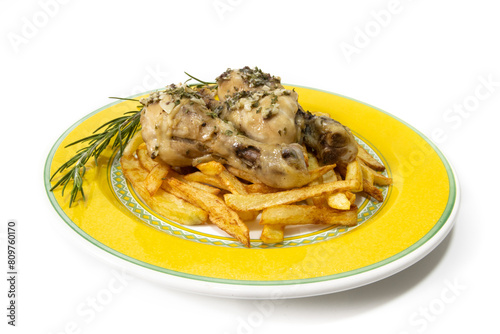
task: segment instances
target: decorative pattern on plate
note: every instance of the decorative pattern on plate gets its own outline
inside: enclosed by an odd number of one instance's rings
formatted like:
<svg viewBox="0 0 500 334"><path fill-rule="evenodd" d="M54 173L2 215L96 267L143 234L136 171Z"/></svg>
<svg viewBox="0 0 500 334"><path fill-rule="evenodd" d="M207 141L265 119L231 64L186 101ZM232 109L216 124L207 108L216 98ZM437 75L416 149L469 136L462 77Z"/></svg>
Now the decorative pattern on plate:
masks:
<svg viewBox="0 0 500 334"><path fill-rule="evenodd" d="M108 174L111 186L114 193L121 203L126 208L141 221L154 228L171 235L184 239L211 245L235 248L245 248L233 238L200 231L199 227L182 225L157 214L143 202L128 183L122 173L119 158L115 155L109 169ZM251 246L262 248L279 248L294 247L313 244L319 242L328 240L342 235L348 232L364 223L374 216L381 208L383 204L373 200L358 196L356 203L359 207L358 218L358 224L351 227L328 227L322 226L310 229L306 232L299 233L285 238L282 243L270 244L263 243L258 239L251 238ZM381 158L379 153L377 152L356 134L355 137L356 141L380 162L386 166L387 170L383 174L388 177L389 168ZM380 187L386 201L392 187Z"/></svg>

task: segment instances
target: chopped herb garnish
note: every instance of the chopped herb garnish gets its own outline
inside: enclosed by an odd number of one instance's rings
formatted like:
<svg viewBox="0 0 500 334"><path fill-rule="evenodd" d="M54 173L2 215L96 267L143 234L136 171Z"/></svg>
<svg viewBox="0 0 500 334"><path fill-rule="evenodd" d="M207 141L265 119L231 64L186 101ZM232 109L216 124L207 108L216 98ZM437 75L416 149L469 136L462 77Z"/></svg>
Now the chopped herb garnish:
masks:
<svg viewBox="0 0 500 334"><path fill-rule="evenodd" d="M260 86L267 85L272 88L280 84L280 78L272 76L268 73L265 73L257 67L253 69L247 66L239 70L240 75L243 79L251 88Z"/></svg>
<svg viewBox="0 0 500 334"><path fill-rule="evenodd" d="M271 104L276 104L278 99L278 96L273 93L271 96Z"/></svg>
<svg viewBox="0 0 500 334"><path fill-rule="evenodd" d="M265 116L264 114L263 119L268 119L272 117L273 115L274 117L273 109L271 108L267 108L265 111Z"/></svg>
<svg viewBox="0 0 500 334"><path fill-rule="evenodd" d="M216 112L211 111L207 111L206 114L214 119L218 117L218 114L214 113Z"/></svg>

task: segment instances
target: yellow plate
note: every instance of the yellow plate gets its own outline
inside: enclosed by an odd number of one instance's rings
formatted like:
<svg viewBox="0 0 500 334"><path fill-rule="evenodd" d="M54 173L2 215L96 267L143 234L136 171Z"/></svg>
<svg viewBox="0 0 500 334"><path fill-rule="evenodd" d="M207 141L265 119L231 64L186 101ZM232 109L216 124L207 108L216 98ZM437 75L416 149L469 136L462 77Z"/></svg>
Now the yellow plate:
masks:
<svg viewBox="0 0 500 334"><path fill-rule="evenodd" d="M87 169L84 186L86 199L68 208L69 198L58 190L51 192L50 175L63 163L73 156L78 147L64 148L67 144L88 135L106 121L136 108L137 103L129 101L112 103L92 113L69 128L54 145L47 159L44 178L48 196L53 206L66 223L91 250L106 260L142 275L173 287L204 294L248 298L302 297L339 291L370 283L393 274L418 261L442 241L452 227L459 202L458 184L451 167L440 151L423 135L404 122L377 108L343 96L308 88L293 86L299 95L299 101L306 110L328 113L352 130L360 144L373 153L387 168L387 173L395 182L384 190L385 202L378 204L367 200L359 203L358 225L351 229L324 228L292 230L282 244L264 245L258 239L258 227L251 226L252 248L246 249L229 237L212 227L186 227L158 216L137 198L121 174L115 151L108 150L100 158L99 167Z"/></svg>

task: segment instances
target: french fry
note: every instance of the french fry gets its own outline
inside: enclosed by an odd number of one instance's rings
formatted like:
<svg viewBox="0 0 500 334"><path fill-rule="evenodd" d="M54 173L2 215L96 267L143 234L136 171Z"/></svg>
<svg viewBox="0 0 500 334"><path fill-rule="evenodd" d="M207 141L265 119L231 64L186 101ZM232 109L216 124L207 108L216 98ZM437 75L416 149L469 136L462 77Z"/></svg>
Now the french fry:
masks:
<svg viewBox="0 0 500 334"><path fill-rule="evenodd" d="M363 178L364 182L366 180L369 184L373 185L374 183L374 174L370 172L373 171L367 166L358 158L358 161L361 167L361 169L363 174Z"/></svg>
<svg viewBox="0 0 500 334"><path fill-rule="evenodd" d="M325 206L327 202L327 197L328 196L324 195L323 196L319 196L306 199L306 202L308 205ZM310 153L308 153L308 163L309 161L308 167L309 171L319 168L319 164L317 158L313 155ZM324 183L324 177L326 173L320 177L319 177L308 184L311 185L315 185L319 184ZM327 172L327 173L331 173L333 169Z"/></svg>
<svg viewBox="0 0 500 334"><path fill-rule="evenodd" d="M141 131L138 131L130 140L126 146L124 150L122 155L127 156L129 157L133 155L138 147L142 144L146 145L143 142L142 135Z"/></svg>
<svg viewBox="0 0 500 334"><path fill-rule="evenodd" d="M274 188L266 185L262 183L255 183L253 184L245 185L245 190L246 188L247 193L271 193L280 191L280 189Z"/></svg>
<svg viewBox="0 0 500 334"><path fill-rule="evenodd" d="M144 181L147 190L151 196L154 196L157 190L162 186L163 180L167 175L169 173L170 167L166 165L157 163L151 170L148 174Z"/></svg>
<svg viewBox="0 0 500 334"><path fill-rule="evenodd" d="M349 191L348 191L344 193L350 202L352 206L352 203L353 205L356 199L356 195L353 193Z"/></svg>
<svg viewBox="0 0 500 334"><path fill-rule="evenodd" d="M207 175L200 172L195 172L183 176L184 180L190 181L207 184L221 189L228 190L229 192L229 189L222 181L219 177Z"/></svg>
<svg viewBox="0 0 500 334"><path fill-rule="evenodd" d="M392 178L389 178L382 175L366 165L366 164L361 161L359 161L362 169L363 171L363 177L368 180L371 184L374 184L382 186L387 186L391 184L392 184Z"/></svg>
<svg viewBox="0 0 500 334"><path fill-rule="evenodd" d="M150 195L143 182L149 172L140 165L139 161L132 155L123 155L121 159L122 172L133 187L136 192L148 206L160 215L168 219L171 219L181 224L192 225L204 224L208 222L208 213L200 208L189 203L175 196L160 189L156 193L154 197Z"/></svg>
<svg viewBox="0 0 500 334"><path fill-rule="evenodd" d="M349 210L351 206L351 201L347 198L346 193L334 193L336 194L329 195L327 199L327 202L328 206L334 209L343 210Z"/></svg>
<svg viewBox="0 0 500 334"><path fill-rule="evenodd" d="M382 175L378 173L374 172L373 177L374 175L374 184L382 186L387 186L392 184L392 178L389 178Z"/></svg>
<svg viewBox="0 0 500 334"><path fill-rule="evenodd" d="M309 153L307 154L308 158L308 163L307 165L309 170L315 169L319 167L319 163L317 159L312 153Z"/></svg>
<svg viewBox="0 0 500 334"><path fill-rule="evenodd" d="M195 166L197 168L204 174L212 176L217 176L221 174L224 169L224 166L218 162L214 161L209 161L211 162L202 163Z"/></svg>
<svg viewBox="0 0 500 334"><path fill-rule="evenodd" d="M347 164L346 171L346 175L345 180L352 180L356 182L357 185L358 186L351 190L355 192L362 191L363 187L363 176L362 171L360 165L357 160L353 160L353 161Z"/></svg>
<svg viewBox="0 0 500 334"><path fill-rule="evenodd" d="M224 231L235 238L243 244L248 247L250 246L249 229L241 220L236 212L232 210L218 197L209 193L202 192L195 188L172 177L167 177L166 183L180 195L185 200L203 209L208 212L210 221L211 221Z"/></svg>
<svg viewBox="0 0 500 334"><path fill-rule="evenodd" d="M234 175L230 173L224 168L220 175L219 176L224 184L225 184L231 193L240 194L246 194L248 193L243 183L240 182Z"/></svg>
<svg viewBox="0 0 500 334"><path fill-rule="evenodd" d="M227 171L228 171L232 174L241 179L249 182L253 184L257 184L261 183L261 182L257 177L250 173L244 170L239 169L231 166L226 166Z"/></svg>
<svg viewBox="0 0 500 334"><path fill-rule="evenodd" d="M169 172L169 175L172 176L181 181L189 184L194 187L199 189L199 190L207 192L215 195L219 194L221 189L220 189L216 187L201 183L194 181L190 181L185 179L186 175L182 175L178 173L171 169Z"/></svg>
<svg viewBox="0 0 500 334"><path fill-rule="evenodd" d="M154 161L149 155L147 151L146 146L145 144L141 144L138 148L136 152L138 159L140 163L146 170L151 171L157 164L158 166L158 162Z"/></svg>
<svg viewBox="0 0 500 334"><path fill-rule="evenodd" d="M335 168L336 165L334 164L330 165L328 165L319 167L311 170L309 170L309 176L311 181L312 181L316 180L322 176Z"/></svg>
<svg viewBox="0 0 500 334"><path fill-rule="evenodd" d="M203 174L210 176L219 177L222 182L225 186L231 193L240 194L247 194L245 187L233 174L229 173L226 169L221 163L214 161L209 162L200 164L196 166Z"/></svg>
<svg viewBox="0 0 500 334"><path fill-rule="evenodd" d="M262 231L261 236L260 238L262 242L267 243L278 243L283 241L284 239L284 232L285 226L283 225L264 225Z"/></svg>
<svg viewBox="0 0 500 334"><path fill-rule="evenodd" d="M383 202L384 200L383 195L380 189L377 188L371 184L366 180L364 180L363 183L363 191L369 195L374 198L379 202Z"/></svg>
<svg viewBox="0 0 500 334"><path fill-rule="evenodd" d="M361 146L357 143L358 149L358 153L357 157L363 161L366 165L377 171L384 171L386 167L379 162L372 156Z"/></svg>
<svg viewBox="0 0 500 334"><path fill-rule="evenodd" d="M264 209L261 216L260 224L267 225L293 225L318 224L352 226L357 225L357 207L353 206L348 210L337 210L327 207L319 207L307 205L279 205Z"/></svg>
<svg viewBox="0 0 500 334"><path fill-rule="evenodd" d="M224 198L228 206L233 209L241 211L254 210L261 210L268 207L277 205L294 203L313 197L336 192L356 189L358 185L356 180L348 180L303 187L274 193L262 194L250 194L246 195L232 194L225 194Z"/></svg>
<svg viewBox="0 0 500 334"><path fill-rule="evenodd" d="M333 182L338 180L342 180L339 178L337 178L337 176L334 170L331 170L323 175L323 183L329 182Z"/></svg>
<svg viewBox="0 0 500 334"><path fill-rule="evenodd" d="M281 190L279 189L268 186L263 183L256 177L252 174L244 170L239 169L231 166L225 166L228 172L241 179L250 182L250 184L244 184L245 190L246 188L247 193L266 193L277 192Z"/></svg>
<svg viewBox="0 0 500 334"><path fill-rule="evenodd" d="M176 178L202 191L213 194L213 195L217 195L219 194L221 190L218 188L208 185L201 183L189 181L185 180L181 175L180 177L174 176Z"/></svg>
<svg viewBox="0 0 500 334"><path fill-rule="evenodd" d="M260 212L261 211L235 211L241 219L241 220L246 221L252 221L256 219Z"/></svg>
<svg viewBox="0 0 500 334"><path fill-rule="evenodd" d="M353 194L349 192L339 192L326 196L326 205L334 209L343 210L349 210L352 204L353 204L347 196L346 193ZM330 182L334 182L338 179L341 180L341 178L332 170L329 174L325 174L323 178ZM325 206L324 204L320 206Z"/></svg>

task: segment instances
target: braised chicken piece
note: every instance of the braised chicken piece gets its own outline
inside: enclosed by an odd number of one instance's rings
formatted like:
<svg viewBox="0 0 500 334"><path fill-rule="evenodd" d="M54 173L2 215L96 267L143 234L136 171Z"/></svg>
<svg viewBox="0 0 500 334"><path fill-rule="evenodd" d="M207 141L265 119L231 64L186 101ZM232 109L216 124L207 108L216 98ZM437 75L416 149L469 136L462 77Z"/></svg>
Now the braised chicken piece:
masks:
<svg viewBox="0 0 500 334"><path fill-rule="evenodd" d="M207 96L185 85L178 86L172 85L164 91L151 94L147 99L140 100L145 105L141 114L142 136L152 158L160 159L172 166L195 166L202 162L216 160L234 167L252 172L258 178L264 183L270 186L280 188L290 188L305 185L311 181L305 160L302 146L296 143L269 143L257 141L239 133L232 123L219 118L217 113L207 107Z"/></svg>
<svg viewBox="0 0 500 334"><path fill-rule="evenodd" d="M348 128L326 115L315 115L309 112L305 112L300 106L295 117L296 124L301 134L301 143L305 144L316 156L319 162L325 165L336 163L347 163L352 161L356 158L358 151L357 145L353 136Z"/></svg>
<svg viewBox="0 0 500 334"><path fill-rule="evenodd" d="M242 132L247 136L258 141L274 144L279 143L293 143L298 142L300 133L295 124L295 116L299 106L297 93L286 89L281 85L279 77L275 77L263 72L259 68L252 69L245 67L238 70L228 70L217 78L219 100L223 102L220 115L221 118L231 122Z"/></svg>
<svg viewBox="0 0 500 334"><path fill-rule="evenodd" d="M338 122L327 116L318 116L304 111L298 102L298 94L294 91L285 89L281 84L281 79L262 72L259 68L244 67L238 70L229 69L217 78L219 100L223 102L218 108L220 117L233 123L235 127L249 137L258 141L269 143L296 143L305 144L318 158L322 164L347 163L355 159L357 152L357 146L354 138L349 129Z"/></svg>

